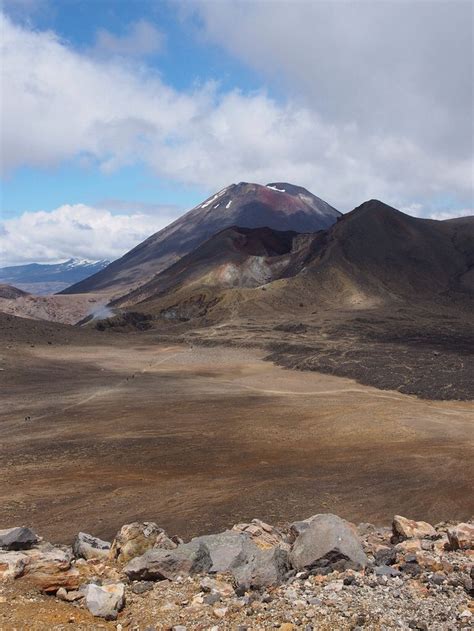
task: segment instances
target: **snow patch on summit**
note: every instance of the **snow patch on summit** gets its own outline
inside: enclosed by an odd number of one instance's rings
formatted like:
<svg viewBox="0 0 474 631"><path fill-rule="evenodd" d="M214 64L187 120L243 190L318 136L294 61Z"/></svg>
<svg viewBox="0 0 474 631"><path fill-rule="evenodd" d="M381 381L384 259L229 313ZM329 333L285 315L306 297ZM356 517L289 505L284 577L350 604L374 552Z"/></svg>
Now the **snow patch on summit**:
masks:
<svg viewBox="0 0 474 631"><path fill-rule="evenodd" d="M205 208L212 204L215 201L220 197L227 191L229 187L225 187L225 188L221 190L212 197L207 200L207 201L200 205L200 208Z"/></svg>
<svg viewBox="0 0 474 631"><path fill-rule="evenodd" d="M280 189L275 186L270 185L266 185L268 186L266 187L276 191L281 192L286 192L286 190L284 189Z"/></svg>

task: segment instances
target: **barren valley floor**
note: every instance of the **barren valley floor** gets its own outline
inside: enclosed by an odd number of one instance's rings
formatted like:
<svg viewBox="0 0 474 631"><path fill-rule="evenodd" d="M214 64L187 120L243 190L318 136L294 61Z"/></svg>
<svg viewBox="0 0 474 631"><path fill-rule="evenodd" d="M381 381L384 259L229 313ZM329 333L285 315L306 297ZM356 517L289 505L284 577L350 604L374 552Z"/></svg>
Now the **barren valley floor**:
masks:
<svg viewBox="0 0 474 631"><path fill-rule="evenodd" d="M474 498L471 487L474 471L473 403L468 401L431 401L361 385L349 379L316 373L286 370L264 360L262 351L158 344L151 334L95 336L99 342L47 343L47 337L31 345L23 341L2 349L2 408L0 414L0 502L2 527L26 524L51 541L68 542L81 530L110 540L121 525L134 520L150 520L183 537L217 530L257 516L271 523L286 522L321 512L332 512L351 520L388 524L394 513L431 521L469 518L474 513Z"/></svg>

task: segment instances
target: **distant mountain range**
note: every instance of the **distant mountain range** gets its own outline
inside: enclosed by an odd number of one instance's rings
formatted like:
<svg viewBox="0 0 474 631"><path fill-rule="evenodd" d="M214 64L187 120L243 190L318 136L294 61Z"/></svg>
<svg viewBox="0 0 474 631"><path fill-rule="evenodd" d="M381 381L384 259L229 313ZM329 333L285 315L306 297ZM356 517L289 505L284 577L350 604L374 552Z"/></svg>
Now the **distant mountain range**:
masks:
<svg viewBox="0 0 474 631"><path fill-rule="evenodd" d="M110 261L106 260L94 261L72 258L64 262L56 264L41 264L35 263L24 265L12 266L0 268L0 283L12 285L30 293L42 295L59 292L67 287L84 279L94 274L108 266Z"/></svg>
<svg viewBox="0 0 474 631"><path fill-rule="evenodd" d="M234 226L241 228L268 228L281 231L312 232L328 228L342 216L340 212L302 187L280 182L263 185L242 182L228 186L210 197L168 226L148 238L122 257L92 276L66 289L63 293L71 294L82 293L101 293L112 298L117 298L140 286L222 230Z"/></svg>

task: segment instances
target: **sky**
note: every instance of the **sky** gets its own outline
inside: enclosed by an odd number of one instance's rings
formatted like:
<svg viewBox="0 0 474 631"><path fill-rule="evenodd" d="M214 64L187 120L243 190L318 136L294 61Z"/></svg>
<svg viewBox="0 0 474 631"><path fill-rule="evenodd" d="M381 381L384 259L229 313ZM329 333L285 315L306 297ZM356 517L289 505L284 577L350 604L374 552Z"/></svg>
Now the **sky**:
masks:
<svg viewBox="0 0 474 631"><path fill-rule="evenodd" d="M345 213L368 199L377 198L415 216L442 219L474 213L473 172L474 122L473 81L473 3L469 0L348 0L314 1L226 0L177 2L173 0L4 0L1 12L1 172L0 265L61 261L69 258L114 259L217 190L233 182L287 181L304 187Z"/></svg>

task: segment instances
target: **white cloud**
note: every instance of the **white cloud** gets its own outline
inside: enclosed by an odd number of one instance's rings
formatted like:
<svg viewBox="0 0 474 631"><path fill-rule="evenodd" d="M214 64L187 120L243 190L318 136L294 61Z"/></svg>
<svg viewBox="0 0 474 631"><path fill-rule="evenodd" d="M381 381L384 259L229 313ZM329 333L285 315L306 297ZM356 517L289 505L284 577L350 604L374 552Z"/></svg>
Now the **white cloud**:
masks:
<svg viewBox="0 0 474 631"><path fill-rule="evenodd" d="M100 29L97 33L95 45L92 52L100 56L135 56L139 57L153 54L162 51L165 41L165 35L147 20L140 20L131 24L128 32L122 36L118 36L104 29Z"/></svg>
<svg viewBox="0 0 474 631"><path fill-rule="evenodd" d="M474 208L469 208L465 209L455 209L449 212L445 211L433 211L429 216L430 218L440 220L445 220L459 217L474 216Z"/></svg>
<svg viewBox="0 0 474 631"><path fill-rule="evenodd" d="M436 209L424 207L422 204L414 203L400 209L404 212L415 217L428 218L438 220L446 220L461 217L474 216L474 208L454 208L448 211L447 210L441 211Z"/></svg>
<svg viewBox="0 0 474 631"><path fill-rule="evenodd" d="M263 182L286 180L305 186L340 209L349 210L366 199L377 197L397 207L449 193L467 207L472 196L472 156L446 143L447 151L432 150L439 138L456 136L447 122L446 97L438 102L414 95L409 108L417 115L412 122L405 109L400 116L405 122L397 127L391 101L398 92L407 64L391 75L390 56L383 56L386 78L377 70L378 79L360 84L350 78L350 51L344 48L340 23L336 31L342 40L326 41L328 49L319 48L304 60L308 37L302 8L313 4L288 4L285 14L272 2L272 20L268 20L269 3L245 3L246 10L238 13L220 7L235 6L228 3L210 3L206 13L208 31L215 37L220 27L228 37L228 48L240 51L240 33L248 35L249 56L257 54L264 68L274 54L275 73L287 77L294 65L301 65L295 79L311 72L315 64L327 69L312 87L282 103L262 92L246 94L236 90L223 93L211 82L190 92L175 91L145 66L129 61L99 58L75 51L51 32L35 32L2 18L3 45L2 151L3 167L7 172L23 165L46 167L80 155L97 163L102 170L113 170L138 161L147 164L159 176L212 191L239 180ZM355 38L364 53L364 72L372 72L373 52L360 44L368 34L364 28L360 34L346 34L350 41ZM326 73L340 70L339 87L328 94L329 103L325 106ZM429 113L423 134L414 133L420 115L413 102L420 100ZM313 33L317 40L332 23L327 18ZM356 98L352 118L350 103L343 106L337 102ZM458 107L460 125L466 124L465 109ZM424 141L430 125L435 131L432 142ZM440 62L440 83L445 79L445 66ZM383 51L382 35L376 34L374 38ZM413 80L418 81L419 69L415 62ZM260 45L252 36L259 27ZM228 22L239 17L238 29ZM462 74L458 67L451 73L456 77ZM358 65L357 76L362 79L362 71ZM380 84L378 99L374 90ZM284 54L275 52L279 45ZM461 90L458 101L465 99ZM387 107L390 112L380 118Z"/></svg>
<svg viewBox="0 0 474 631"><path fill-rule="evenodd" d="M472 155L472 135L466 132L473 129L473 96L471 86L473 67L473 36L472 3L465 0L371 0L363 2L356 0L304 2L252 2L237 0L230 2L212 2L197 0L185 8L201 18L204 33L246 63L263 74L265 78L319 112L323 120L341 124L356 122L360 128L371 133L408 138L420 145L440 148L443 152L465 157Z"/></svg>
<svg viewBox="0 0 474 631"><path fill-rule="evenodd" d="M71 257L83 258L91 260L106 259L112 260L120 256L156 231L163 227L173 219L177 209L171 207L163 207L153 214L138 212L130 214L113 214L105 209L95 208L81 204L62 206L52 211L27 212L16 218L6 220L0 223L0 266L28 263L32 261L50 263L65 260Z"/></svg>

